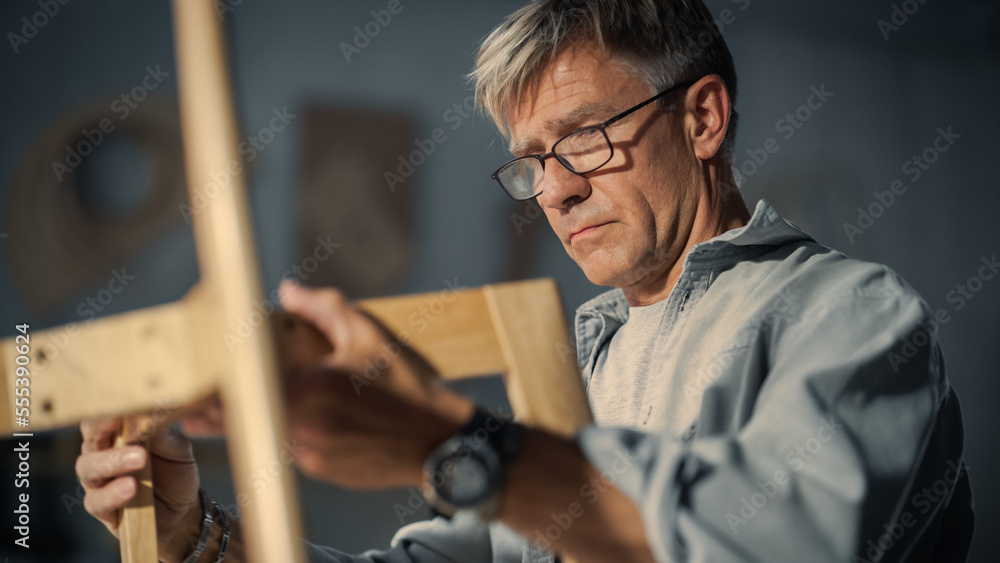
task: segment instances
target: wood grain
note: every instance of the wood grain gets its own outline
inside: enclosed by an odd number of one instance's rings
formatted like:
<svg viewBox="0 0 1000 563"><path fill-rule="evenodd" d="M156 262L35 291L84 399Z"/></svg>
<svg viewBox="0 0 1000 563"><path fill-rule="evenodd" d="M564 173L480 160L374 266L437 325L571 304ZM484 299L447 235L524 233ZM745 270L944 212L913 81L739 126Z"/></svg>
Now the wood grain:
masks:
<svg viewBox="0 0 1000 563"><path fill-rule="evenodd" d="M121 512L119 526L120 550L122 563L156 563L158 559L158 549L152 475L151 456L147 456L147 464L134 474L138 486L136 495ZM115 446L119 447L129 444L138 444L148 450L149 433L156 424L146 416L133 416L124 418L122 433L116 438Z"/></svg>
<svg viewBox="0 0 1000 563"><path fill-rule="evenodd" d="M244 540L252 563L276 562L301 563L304 559L299 506L291 466L282 462L281 444L286 435L273 338L264 314L256 307L264 294L260 281L252 223L247 201L245 164L237 151L237 130L221 26L212 1L175 0L173 4L181 117L190 202L203 204L195 208L192 217L203 297L218 308L217 320L224 332L210 335L202 356L218 350L229 365L218 382L225 415L229 448ZM281 469L267 487L251 487L255 473L277 462Z"/></svg>

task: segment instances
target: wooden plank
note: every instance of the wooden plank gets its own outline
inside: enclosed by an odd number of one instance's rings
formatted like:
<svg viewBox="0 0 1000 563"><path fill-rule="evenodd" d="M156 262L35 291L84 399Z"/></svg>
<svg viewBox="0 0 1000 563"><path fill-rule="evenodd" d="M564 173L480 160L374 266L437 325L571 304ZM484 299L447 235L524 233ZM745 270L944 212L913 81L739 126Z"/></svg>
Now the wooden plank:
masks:
<svg viewBox="0 0 1000 563"><path fill-rule="evenodd" d="M41 331L31 331L31 427L16 427L12 413L15 368L14 338L0 339L0 370L3 374L0 396L0 433L41 430L74 425L85 419L143 413L155 414L158 428L178 418L185 408L212 394L233 370L224 339L219 314L208 294L198 285L182 301ZM358 306L381 322L394 338L405 340L446 378L454 379L504 373L506 367L482 289L466 289L453 292L436 292L361 301ZM279 355L279 373L293 373L309 367L332 349L324 336L296 316L278 310L270 320Z"/></svg>
<svg viewBox="0 0 1000 563"><path fill-rule="evenodd" d="M17 427L8 404L13 402L16 364L13 338L0 340L0 370L3 374L0 402L5 406L0 421L0 432L34 431L72 425L97 416L112 416L143 412L158 413L162 419L172 418L181 406L194 403L212 393L217 388L217 381L199 369L194 357L189 307L182 301L72 325L30 332L30 428Z"/></svg>
<svg viewBox="0 0 1000 563"><path fill-rule="evenodd" d="M121 512L119 527L120 548L122 563L158 563L158 554L152 473L151 456L147 456L147 463L143 468L134 474L138 485L136 495ZM148 418L143 416L134 416L123 419L123 432L116 438L115 446L120 447L134 443L148 449L149 432L154 425L150 423Z"/></svg>
<svg viewBox="0 0 1000 563"><path fill-rule="evenodd" d="M501 285L487 286L483 289L507 364L506 387L513 410L523 422L536 425L565 436L573 436L578 429L592 421L592 415L577 365L575 352L571 345L563 311L555 282L549 278Z"/></svg>
<svg viewBox="0 0 1000 563"><path fill-rule="evenodd" d="M211 300L219 305L224 332L207 338L222 351L226 334L236 334L241 320L260 314L252 307L262 296L251 221L248 210L242 162L236 150L236 126L220 24L210 1L174 0L174 10L182 129L190 199L193 203L204 187L221 175L229 184L218 188L193 218L202 288ZM300 515L291 468L282 462L280 445L285 436L285 423L277 378L274 346L269 323L261 323L245 337L242 345L229 349L233 370L220 382L234 481L241 510L241 520L251 562L261 563L272 561L295 563L304 561ZM251 487L252 474L277 462L284 468L268 487Z"/></svg>
<svg viewBox="0 0 1000 563"><path fill-rule="evenodd" d="M157 414L157 425L178 418L180 410L210 395L233 370L224 343L216 309L202 288L195 288L182 301L104 318L75 326L32 332L32 426L28 429L15 427L9 405L14 386L14 338L0 340L0 362L5 382L0 402L6 413L0 420L0 432L7 434L21 430L38 430L73 425L90 418L148 412ZM507 360L491 318L495 315L510 326L521 318L548 314L538 309L545 293L556 291L548 281L532 281L447 292L435 292L360 301L358 306L384 325L393 337L407 342L448 380L505 373L508 360L533 374L539 371L529 354L554 353L560 370L576 379L574 357L564 326L556 333L551 323L539 328L522 326L520 338L536 345L545 341L548 349L517 353ZM293 315L278 311L270 319L279 355L279 373L292 373L311 366L331 348L319 331ZM517 381L511 381L510 396L526 393ZM504 320L499 301L503 303L514 319ZM496 313L488 305L487 294L491 295ZM528 359L517 359L526 352Z"/></svg>
<svg viewBox="0 0 1000 563"><path fill-rule="evenodd" d="M504 373L505 367L504 360L482 289L463 289L387 298L364 300L358 303L361 309L369 313L384 325L393 337L409 345L426 359L446 380Z"/></svg>
<svg viewBox="0 0 1000 563"><path fill-rule="evenodd" d="M175 0L173 4L175 26L181 117L190 202L204 202L192 216L204 298L218 304L223 333L206 334L208 345L224 344L225 336L239 333L241 323L260 315L253 305L264 295L261 287L251 221L247 206L243 162L237 152L237 131L219 18L209 0ZM242 345L228 348L232 368L222 378L221 387L234 480L250 560L255 563L274 562L301 563L304 559L299 508L291 468L282 462L281 441L286 437L281 394L277 381L275 351L269 323L262 322L242 338ZM283 469L268 487L251 487L252 474L277 462ZM215 181L215 190L205 188Z"/></svg>
<svg viewBox="0 0 1000 563"><path fill-rule="evenodd" d="M571 344L557 287L553 279L542 279L507 284L487 286L483 289L508 367L505 377L506 389L513 411L521 422L538 426L567 437L572 437L582 427L592 422L593 418L577 363L575 351ZM575 563L575 559L563 557L565 563Z"/></svg>
<svg viewBox="0 0 1000 563"><path fill-rule="evenodd" d="M15 424L14 407L16 372L17 365L15 361L17 357L14 338L0 340L0 434L7 435L25 430Z"/></svg>

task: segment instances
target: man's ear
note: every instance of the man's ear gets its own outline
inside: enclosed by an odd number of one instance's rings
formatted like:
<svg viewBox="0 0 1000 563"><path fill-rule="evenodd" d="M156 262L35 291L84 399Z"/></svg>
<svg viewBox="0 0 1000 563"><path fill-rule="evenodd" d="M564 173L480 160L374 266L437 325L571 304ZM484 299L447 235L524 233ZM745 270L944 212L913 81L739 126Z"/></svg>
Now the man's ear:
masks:
<svg viewBox="0 0 1000 563"><path fill-rule="evenodd" d="M717 75L709 75L702 78L689 88L685 102L690 125L691 143L697 157L702 160L708 160L714 157L721 146L728 128L731 112L731 102L723 80Z"/></svg>

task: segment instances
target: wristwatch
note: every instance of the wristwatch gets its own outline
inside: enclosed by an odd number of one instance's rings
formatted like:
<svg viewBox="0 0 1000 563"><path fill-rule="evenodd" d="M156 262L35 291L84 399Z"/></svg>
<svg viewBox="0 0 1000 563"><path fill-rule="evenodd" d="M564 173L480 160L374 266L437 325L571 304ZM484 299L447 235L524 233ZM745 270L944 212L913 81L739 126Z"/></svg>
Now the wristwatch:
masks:
<svg viewBox="0 0 1000 563"><path fill-rule="evenodd" d="M499 511L499 499L504 486L507 466L519 448L524 428L514 421L496 416L481 408L477 408L471 419L457 435L444 442L430 454L423 467L423 494L430 505L441 514L450 517L459 511L473 511L482 521L491 521Z"/></svg>

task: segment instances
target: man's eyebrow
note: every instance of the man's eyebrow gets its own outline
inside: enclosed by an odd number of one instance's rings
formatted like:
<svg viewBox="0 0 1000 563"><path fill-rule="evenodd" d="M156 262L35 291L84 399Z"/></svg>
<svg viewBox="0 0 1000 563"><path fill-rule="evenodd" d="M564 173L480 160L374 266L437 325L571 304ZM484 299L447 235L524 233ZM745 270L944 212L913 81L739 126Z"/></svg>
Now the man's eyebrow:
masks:
<svg viewBox="0 0 1000 563"><path fill-rule="evenodd" d="M567 133L588 124L595 115L606 115L610 117L615 111L611 105L601 102L593 102L580 105L564 115L548 120L545 125L546 129L557 133Z"/></svg>
<svg viewBox="0 0 1000 563"><path fill-rule="evenodd" d="M616 110L610 104L599 102L591 102L583 104L564 114L546 121L544 130L560 134L568 133L591 122L594 115L609 116ZM540 140L531 138L515 140L510 145L509 149L512 155L518 156L530 149L545 150Z"/></svg>

